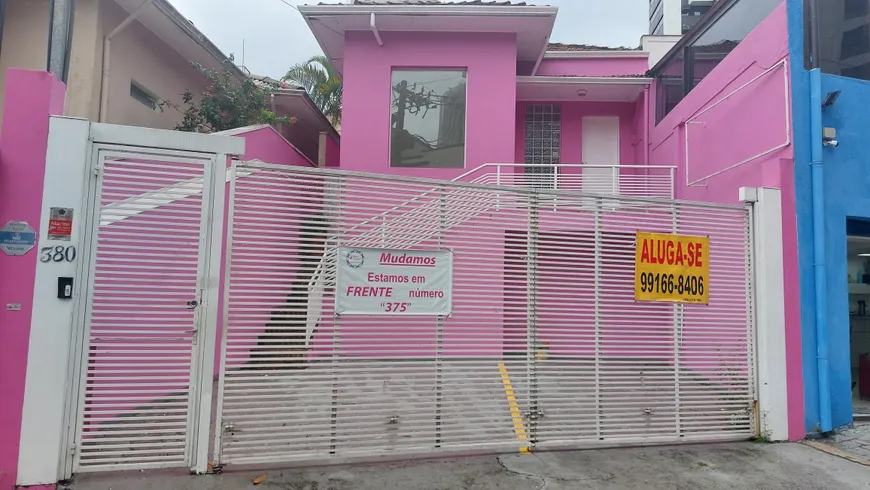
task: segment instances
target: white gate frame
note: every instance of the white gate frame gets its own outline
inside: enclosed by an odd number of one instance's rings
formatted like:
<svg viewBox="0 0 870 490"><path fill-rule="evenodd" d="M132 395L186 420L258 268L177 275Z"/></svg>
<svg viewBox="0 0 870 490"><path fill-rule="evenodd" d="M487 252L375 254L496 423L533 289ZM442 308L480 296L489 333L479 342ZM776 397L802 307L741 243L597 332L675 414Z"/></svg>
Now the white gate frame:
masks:
<svg viewBox="0 0 870 490"><path fill-rule="evenodd" d="M781 190L771 188L740 188L739 200L752 206L752 235L754 284L753 296L755 331L756 363L757 437L766 441L789 441L788 386L788 377L786 359L786 336L784 285L783 234Z"/></svg>
<svg viewBox="0 0 870 490"><path fill-rule="evenodd" d="M211 159L210 182L203 182L204 198L209 199L206 234L205 267L202 276L203 291L202 332L196 347L199 362L192 369L192 379L199 380L191 389L193 442L188 462L190 469L198 473L207 472L209 431L212 399L212 380L218 319L219 292L227 162L230 156L244 154L245 141L241 138L91 123L81 119L53 117L50 125L41 216L47 217L50 207L73 207L75 220L72 241L64 243L78 247L77 262L63 265L64 271L52 264L37 263L37 278L34 294L17 479L17 485L49 484L72 477L78 414L83 403L86 362L88 292L94 255L91 241L98 211L97 156L100 147L110 146L142 154L185 156L193 153ZM57 276L72 276L74 280L73 301L56 299ZM48 220L42 219L37 241L46 240Z"/></svg>

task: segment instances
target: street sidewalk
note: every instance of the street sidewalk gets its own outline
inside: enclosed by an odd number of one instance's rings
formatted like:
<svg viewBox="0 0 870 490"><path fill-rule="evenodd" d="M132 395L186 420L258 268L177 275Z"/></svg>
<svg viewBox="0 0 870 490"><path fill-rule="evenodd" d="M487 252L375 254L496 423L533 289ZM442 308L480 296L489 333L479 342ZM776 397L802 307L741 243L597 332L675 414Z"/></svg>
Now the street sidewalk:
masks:
<svg viewBox="0 0 870 490"><path fill-rule="evenodd" d="M768 444L740 443L558 452L428 461L394 464L338 467L303 470L276 470L203 476L175 475L155 472L118 475L82 475L68 488L77 490L236 490L249 488L299 490L578 490L586 489L605 490L641 489L646 490L845 490L870 488L870 468L846 460L802 444Z"/></svg>

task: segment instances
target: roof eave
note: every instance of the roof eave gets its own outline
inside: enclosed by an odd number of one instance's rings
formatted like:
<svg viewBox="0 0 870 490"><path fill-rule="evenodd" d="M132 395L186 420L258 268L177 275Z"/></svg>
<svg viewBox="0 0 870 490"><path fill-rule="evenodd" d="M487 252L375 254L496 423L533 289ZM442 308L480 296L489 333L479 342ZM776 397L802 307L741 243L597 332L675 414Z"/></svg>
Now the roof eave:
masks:
<svg viewBox="0 0 870 490"><path fill-rule="evenodd" d="M287 89L281 88L273 91L275 96L293 96L302 98L309 109L321 122L324 128L336 142L340 140L340 135L332 124L319 108L316 105L306 91L302 89Z"/></svg>
<svg viewBox="0 0 870 490"><path fill-rule="evenodd" d="M372 13L379 15L443 16L454 16L461 15L466 16L497 17L538 17L555 16L558 12L558 7L530 6L518 6L500 7L484 5L455 5L443 4L435 6L415 5L317 5L299 6L298 10L308 22L308 17L344 15L368 15Z"/></svg>
<svg viewBox="0 0 870 490"><path fill-rule="evenodd" d="M155 0L154 4L163 15L174 23L179 28L196 44L222 65L228 65L231 72L240 79L248 77L243 71L206 36L166 0Z"/></svg>

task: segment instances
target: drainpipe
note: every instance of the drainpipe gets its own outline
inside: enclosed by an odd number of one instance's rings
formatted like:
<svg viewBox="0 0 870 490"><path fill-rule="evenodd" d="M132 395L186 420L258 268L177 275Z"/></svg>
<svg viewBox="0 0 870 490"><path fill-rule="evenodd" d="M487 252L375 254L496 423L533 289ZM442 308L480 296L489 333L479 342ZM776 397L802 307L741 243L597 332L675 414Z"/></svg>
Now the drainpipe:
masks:
<svg viewBox="0 0 870 490"><path fill-rule="evenodd" d="M815 292L815 324L817 348L817 359L820 423L820 431L824 433L832 431L828 351L826 267L824 197L824 175L822 147L822 127L821 72L819 68L814 68L810 73L811 132L812 158L811 168L814 253L813 257Z"/></svg>
<svg viewBox="0 0 870 490"><path fill-rule="evenodd" d="M0 0L0 56L2 56L2 50L3 30L5 15L6 4L6 0ZM1 73L0 76L4 76Z"/></svg>
<svg viewBox="0 0 870 490"><path fill-rule="evenodd" d="M815 330L817 349L817 369L819 398L820 432L825 433L832 431L832 419L829 372L829 357L827 314L826 259L825 239L824 190L822 99L819 26L818 15L819 10L818 0L810 0L810 31L811 39L810 52L812 67L810 74L810 117L812 205L813 229L813 254L815 297Z"/></svg>
<svg viewBox="0 0 870 490"><path fill-rule="evenodd" d="M102 56L102 81L100 87L100 99L99 122L106 122L108 110L108 106L110 71L110 62L111 40L133 22L147 6L153 3L153 0L144 0L132 13L104 38Z"/></svg>
<svg viewBox="0 0 870 490"><path fill-rule="evenodd" d="M644 147L644 161L646 166L649 167L651 163L650 161L651 151L651 143L650 139L651 135L651 113L652 115L651 107L652 99L651 101L652 93L651 86L647 85L644 90Z"/></svg>
<svg viewBox="0 0 870 490"><path fill-rule="evenodd" d="M46 70L53 74L61 81L66 83L68 78L70 55L72 47L73 23L75 8L75 0L51 0L50 5L48 45Z"/></svg>
<svg viewBox="0 0 870 490"><path fill-rule="evenodd" d="M372 31L379 46L383 46L384 44L377 27L376 20L376 16L373 11L370 16L370 28Z"/></svg>

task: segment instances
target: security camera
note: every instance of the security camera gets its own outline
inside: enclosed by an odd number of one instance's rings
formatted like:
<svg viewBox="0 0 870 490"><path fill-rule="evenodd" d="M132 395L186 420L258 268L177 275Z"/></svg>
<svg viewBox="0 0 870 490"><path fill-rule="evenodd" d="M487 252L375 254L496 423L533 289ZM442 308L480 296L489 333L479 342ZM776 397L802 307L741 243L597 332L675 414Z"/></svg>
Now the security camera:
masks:
<svg viewBox="0 0 870 490"><path fill-rule="evenodd" d="M835 148L839 146L839 142L836 140L825 140L823 143L824 146L829 147L835 147Z"/></svg>

